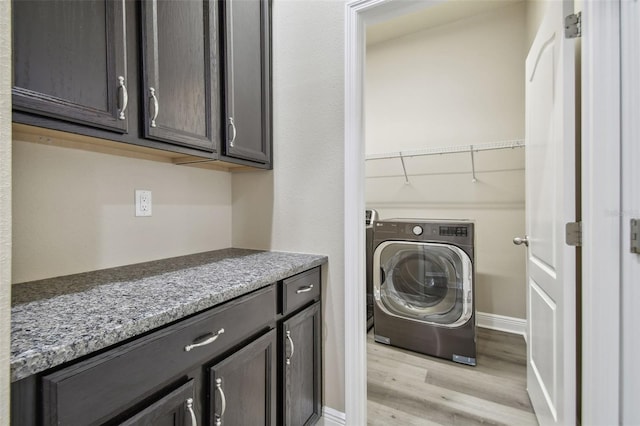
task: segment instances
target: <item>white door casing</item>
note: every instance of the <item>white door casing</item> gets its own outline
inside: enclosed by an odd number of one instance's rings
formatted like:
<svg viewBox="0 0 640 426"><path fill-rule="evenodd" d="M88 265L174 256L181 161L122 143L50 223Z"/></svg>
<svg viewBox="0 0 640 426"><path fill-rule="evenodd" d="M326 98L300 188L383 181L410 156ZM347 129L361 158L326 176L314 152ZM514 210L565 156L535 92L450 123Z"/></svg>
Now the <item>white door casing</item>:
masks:
<svg viewBox="0 0 640 426"><path fill-rule="evenodd" d="M350 284L344 286L345 310L345 407L346 423L350 425L366 425L367 390L366 385L367 372L366 363L366 300L361 296L365 293L364 186L364 110L363 106L364 86L364 70L366 43L365 29L367 25L437 5L445 0L413 0L409 1L387 0L352 0L345 3L345 126L344 212L345 282Z"/></svg>
<svg viewBox="0 0 640 426"><path fill-rule="evenodd" d="M621 22L631 18L630 9L621 12L621 6L632 6L637 0L612 1L586 0L582 3L581 74L581 199L583 242L581 253L581 372L581 423L585 425L638 425L621 417L622 389L621 375L624 380L633 372L622 366L621 346L626 350L630 347L621 338L620 310L628 301L628 294L621 293L621 264L630 252L620 249L623 244L628 244L629 234L619 234L629 223L624 219L626 211L621 211L621 189L627 188L627 179L621 175L621 165L623 171L632 151L621 151L621 103L630 92L627 87L622 89L625 96L621 98L621 43ZM637 32L635 38L631 37L631 45L638 45ZM637 406L638 397L636 393L632 398L633 404ZM637 311L637 303L631 302L631 310ZM637 335L636 323L629 324ZM635 352L632 356L632 364L637 364ZM638 280L636 276L632 282L636 288ZM631 120L637 122L637 113ZM636 169L636 163L627 163ZM637 383L639 378L630 376ZM632 178L628 182L638 182ZM635 72L633 79L638 80Z"/></svg>
<svg viewBox="0 0 640 426"><path fill-rule="evenodd" d="M528 330L527 365L527 390L540 425L554 424L563 425L575 424L576 418L575 281L576 277L575 248L565 244L565 223L575 221L575 101L574 40L564 38L564 17L573 12L573 0L548 2L548 7L526 61L526 227L529 240L527 263L527 308Z"/></svg>
<svg viewBox="0 0 640 426"><path fill-rule="evenodd" d="M636 1L622 1L620 6L622 61L621 68L622 134L622 214L620 215L622 228L622 315L621 319L622 325L622 363L620 367L623 372L621 379L621 406L619 423L625 425L640 425L640 405L637 400L640 393L640 366L636 357L640 351L640 335L637 328L640 321L640 312L637 307L640 300L640 288L637 281L640 276L640 254L631 252L630 219L640 219L640 192L637 187L640 180L640 170L637 166L640 162L640 101L640 43L640 2ZM606 417L616 420L615 412Z"/></svg>

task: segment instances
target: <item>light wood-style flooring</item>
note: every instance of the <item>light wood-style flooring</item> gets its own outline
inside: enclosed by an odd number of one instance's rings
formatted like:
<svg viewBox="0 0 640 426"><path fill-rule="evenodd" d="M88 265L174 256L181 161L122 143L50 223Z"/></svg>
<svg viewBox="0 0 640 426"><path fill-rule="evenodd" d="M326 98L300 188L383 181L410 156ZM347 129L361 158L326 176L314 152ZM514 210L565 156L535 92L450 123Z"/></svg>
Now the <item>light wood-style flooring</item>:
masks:
<svg viewBox="0 0 640 426"><path fill-rule="evenodd" d="M496 331L478 328L477 347L477 366L473 367L392 347L374 342L372 333L368 333L368 424L373 426L453 425L537 425L526 390L526 346L522 336Z"/></svg>

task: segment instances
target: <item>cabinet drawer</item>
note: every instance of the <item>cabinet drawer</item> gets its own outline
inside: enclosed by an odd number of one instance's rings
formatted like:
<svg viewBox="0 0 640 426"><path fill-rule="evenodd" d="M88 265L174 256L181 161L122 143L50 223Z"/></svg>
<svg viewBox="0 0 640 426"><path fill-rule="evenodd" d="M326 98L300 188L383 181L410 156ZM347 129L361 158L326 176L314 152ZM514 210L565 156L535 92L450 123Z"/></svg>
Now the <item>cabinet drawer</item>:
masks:
<svg viewBox="0 0 640 426"><path fill-rule="evenodd" d="M184 320L153 333L43 377L44 425L67 425L74 424L91 425L101 423L138 403L172 379L228 350L256 333L269 327L276 317L276 298L275 285L266 288Z"/></svg>
<svg viewBox="0 0 640 426"><path fill-rule="evenodd" d="M283 315L286 315L314 300L319 298L320 292L320 266L313 269L283 280Z"/></svg>

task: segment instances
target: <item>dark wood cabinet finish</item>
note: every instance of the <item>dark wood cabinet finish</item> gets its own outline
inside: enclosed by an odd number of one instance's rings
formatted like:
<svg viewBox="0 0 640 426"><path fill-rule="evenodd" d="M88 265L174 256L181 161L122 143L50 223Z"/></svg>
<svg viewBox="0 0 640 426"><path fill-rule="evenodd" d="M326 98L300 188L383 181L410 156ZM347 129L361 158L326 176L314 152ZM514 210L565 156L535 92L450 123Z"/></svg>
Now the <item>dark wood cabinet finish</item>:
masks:
<svg viewBox="0 0 640 426"><path fill-rule="evenodd" d="M283 389L283 425L288 426L298 426L314 424L319 418L321 414L321 334L320 301L288 319L282 323L282 344L284 378Z"/></svg>
<svg viewBox="0 0 640 426"><path fill-rule="evenodd" d="M42 377L44 425L94 424L103 422L143 400L173 378L184 374L186 370L222 354L262 330L268 329L275 319L276 311L276 291L273 285L266 288L145 336L111 350ZM187 350L187 346L203 342L216 336L209 344L192 347Z"/></svg>
<svg viewBox="0 0 640 426"><path fill-rule="evenodd" d="M127 133L130 113L126 108L128 81L126 62L125 8L123 1L100 0L14 0L12 5L13 19L13 57L14 75L12 92L14 109L120 133Z"/></svg>
<svg viewBox="0 0 640 426"><path fill-rule="evenodd" d="M279 425L296 426L313 424L319 419L321 412L321 359L320 268L317 267L199 313L84 359L11 383L11 426L84 425L192 425L192 411L197 424L217 425L216 415L222 413L221 425ZM300 293L305 297L290 303L286 314L282 316L283 299L289 289L303 289L312 282L317 291Z"/></svg>
<svg viewBox="0 0 640 426"><path fill-rule="evenodd" d="M178 1L172 0L14 0L14 55L13 122L210 159L217 159L221 138L220 75L219 10L217 2L210 0ZM149 87L153 87L158 101L158 110L149 95ZM150 118L158 111L155 129L150 127Z"/></svg>
<svg viewBox="0 0 640 426"><path fill-rule="evenodd" d="M220 131L218 48L218 16L215 2L207 0L176 1L172 0L146 0L141 3L142 15L143 65L142 103L145 137L171 143L176 143L211 151L215 150Z"/></svg>
<svg viewBox="0 0 640 426"><path fill-rule="evenodd" d="M270 0L227 0L222 2L224 22L225 94L225 136L223 146L223 154L231 160L244 160L260 164L264 167L271 167L271 59Z"/></svg>
<svg viewBox="0 0 640 426"><path fill-rule="evenodd" d="M189 381L166 395L128 419L121 423L120 426L182 426L190 424L193 426L197 426L197 418L193 407L195 397L194 386L194 379Z"/></svg>
<svg viewBox="0 0 640 426"><path fill-rule="evenodd" d="M13 120L19 123L184 154L214 159L260 168L272 168L271 104L271 0L140 0L13 0L14 77L13 86Z"/></svg>
<svg viewBox="0 0 640 426"><path fill-rule="evenodd" d="M41 424L41 396L39 390L39 376L33 375L12 383L11 382L10 395L10 404L11 420L10 424L13 426L35 426Z"/></svg>
<svg viewBox="0 0 640 426"><path fill-rule="evenodd" d="M283 281L282 298L283 296L283 314L287 315L291 313L314 300L318 299L320 295L320 266L313 269L288 278Z"/></svg>
<svg viewBox="0 0 640 426"><path fill-rule="evenodd" d="M236 425L257 425L276 426L276 386L277 334L275 329L255 341L249 344L209 369L209 391L208 395L209 409L209 424Z"/></svg>

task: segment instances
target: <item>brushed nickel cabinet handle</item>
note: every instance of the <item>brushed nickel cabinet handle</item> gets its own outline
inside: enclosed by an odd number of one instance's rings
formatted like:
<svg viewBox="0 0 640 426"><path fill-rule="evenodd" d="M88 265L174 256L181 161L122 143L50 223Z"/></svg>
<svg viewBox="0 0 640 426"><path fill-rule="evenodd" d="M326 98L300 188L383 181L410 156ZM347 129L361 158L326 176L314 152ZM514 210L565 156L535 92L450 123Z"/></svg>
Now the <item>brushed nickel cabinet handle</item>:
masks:
<svg viewBox="0 0 640 426"><path fill-rule="evenodd" d="M216 333L210 333L204 336L197 339L191 344L184 346L184 350L188 352L195 348L203 346L210 344L214 342L226 331L222 328Z"/></svg>
<svg viewBox="0 0 640 426"><path fill-rule="evenodd" d="M154 107L154 113L152 117L151 116L151 121L150 126L155 128L156 127L157 127L156 121L159 111L159 103L157 98L155 89L151 86L149 89L150 96L152 101L153 101Z"/></svg>
<svg viewBox="0 0 640 426"><path fill-rule="evenodd" d="M286 336L289 341L291 348L291 352L289 356L289 357L286 358L286 364L289 365L290 365L292 357L293 357L295 349L293 340L292 340L290 331L288 329L286 332Z"/></svg>
<svg viewBox="0 0 640 426"><path fill-rule="evenodd" d="M305 293L311 291L313 288L314 287L312 283L311 285L310 285L306 287L301 288L296 291L296 294Z"/></svg>
<svg viewBox="0 0 640 426"><path fill-rule="evenodd" d="M230 141L229 140L230 147L234 147L234 143L237 135L237 130L234 121L233 117L229 117L229 127L230 125L232 131L232 135Z"/></svg>
<svg viewBox="0 0 640 426"><path fill-rule="evenodd" d="M126 119L125 112L128 105L128 92L126 87L124 77L119 75L118 80L119 88L122 89L122 106L118 117L121 121Z"/></svg>
<svg viewBox="0 0 640 426"><path fill-rule="evenodd" d="M222 379L217 377L216 382L216 391L219 392L221 401L221 407L220 412L219 414L215 413L215 426L221 426L222 424L222 418L226 410L226 398L224 392L222 388Z"/></svg>
<svg viewBox="0 0 640 426"><path fill-rule="evenodd" d="M197 426L197 421L195 413L193 407L193 399L189 397L186 401L186 406L188 411L189 411L191 418L191 425L193 426Z"/></svg>

